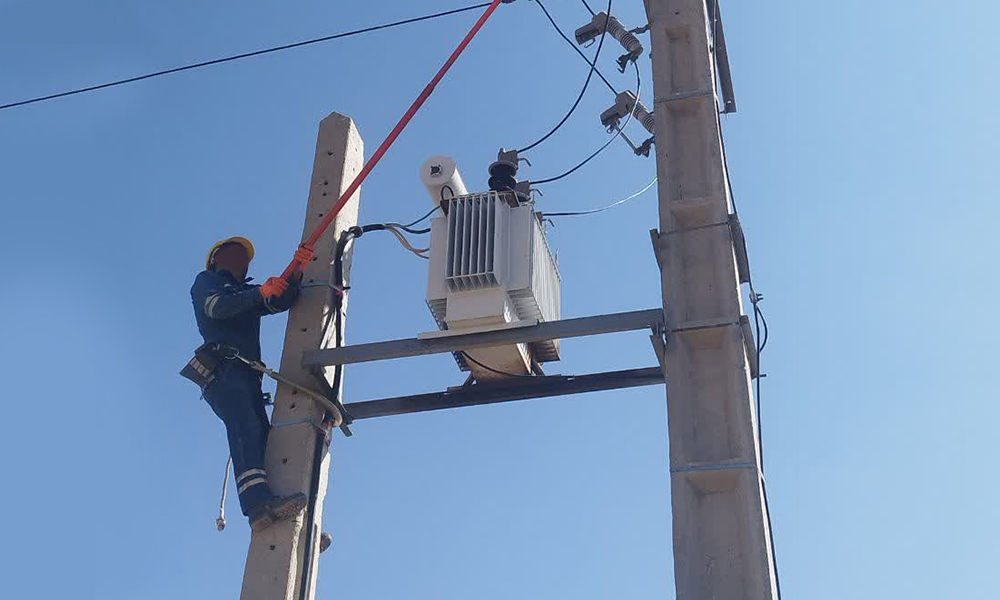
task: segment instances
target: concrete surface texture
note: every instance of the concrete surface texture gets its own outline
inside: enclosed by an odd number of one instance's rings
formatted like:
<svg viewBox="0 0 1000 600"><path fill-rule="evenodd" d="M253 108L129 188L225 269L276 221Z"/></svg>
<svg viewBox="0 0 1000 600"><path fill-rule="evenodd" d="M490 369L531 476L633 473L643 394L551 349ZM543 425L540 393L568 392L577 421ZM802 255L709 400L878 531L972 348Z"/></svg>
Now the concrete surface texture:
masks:
<svg viewBox="0 0 1000 600"><path fill-rule="evenodd" d="M668 387L668 412L676 599L681 600L771 600L777 596L764 507L748 357L738 319L743 311L732 237L726 220L731 207L717 114L716 76L705 0L647 0L655 97L656 153L660 214L659 233L653 232L661 276L667 342L663 358Z"/></svg>
<svg viewBox="0 0 1000 600"><path fill-rule="evenodd" d="M312 557L305 598L314 599L321 520L330 463L330 452L323 451L315 512L315 527L310 546L306 548L307 529L304 515L253 534L244 573L241 600L288 600L300 598L302 571ZM266 457L266 465L273 491L282 495L298 492L310 494L317 437L322 435L312 424L321 422L324 410L288 386L278 384ZM320 123L302 240L306 239L358 173L363 165L363 143L353 120L333 112ZM280 368L281 373L297 383L312 388L318 387L313 377L301 364L303 350L330 347L335 341L328 286L305 287L298 302L289 313ZM316 258L304 270L304 283L332 282L331 265L340 233L357 224L360 190L343 208L315 246ZM332 384L334 370L326 369L327 380ZM345 278L350 267L348 259L345 263ZM346 313L346 297L342 309Z"/></svg>

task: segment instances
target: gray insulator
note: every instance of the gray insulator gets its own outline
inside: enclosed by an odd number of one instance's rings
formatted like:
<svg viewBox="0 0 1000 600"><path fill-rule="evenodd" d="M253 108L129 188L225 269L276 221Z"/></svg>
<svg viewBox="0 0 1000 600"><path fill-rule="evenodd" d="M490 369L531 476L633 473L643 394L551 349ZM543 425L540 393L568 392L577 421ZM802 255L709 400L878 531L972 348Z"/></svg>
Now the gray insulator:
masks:
<svg viewBox="0 0 1000 600"><path fill-rule="evenodd" d="M617 95L615 105L602 113L601 118L602 124L607 127L617 127L620 121L634 111L632 119L638 121L651 134L655 134L655 123L654 116L641 102L637 100L633 92L626 90Z"/></svg>
<svg viewBox="0 0 1000 600"><path fill-rule="evenodd" d="M646 130L651 134L655 134L654 130L655 126L654 115L648 111L644 105L639 101L637 99L634 116L633 118L639 121Z"/></svg>
<svg viewBox="0 0 1000 600"><path fill-rule="evenodd" d="M641 55L643 51L643 47L638 38L627 29L612 15L607 18L607 32L620 42L626 51L634 57Z"/></svg>
<svg viewBox="0 0 1000 600"><path fill-rule="evenodd" d="M633 60L638 58L642 54L643 50L641 42L613 16L609 16L604 11L593 16L591 22L576 30L575 35L578 44L584 44L593 41L605 30L621 43Z"/></svg>

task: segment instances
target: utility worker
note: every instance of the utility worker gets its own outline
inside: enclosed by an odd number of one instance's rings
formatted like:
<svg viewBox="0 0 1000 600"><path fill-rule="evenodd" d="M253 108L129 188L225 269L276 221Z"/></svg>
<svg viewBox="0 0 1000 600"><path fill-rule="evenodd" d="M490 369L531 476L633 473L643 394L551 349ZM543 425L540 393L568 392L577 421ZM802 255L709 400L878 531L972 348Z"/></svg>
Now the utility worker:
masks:
<svg viewBox="0 0 1000 600"><path fill-rule="evenodd" d="M206 344L196 351L196 358L213 365L208 376L198 384L203 384L203 395L215 413L225 423L241 509L255 531L278 521L294 517L302 511L308 501L303 493L283 497L275 496L269 487L264 459L270 424L266 413L261 374L233 356L237 354L247 359L260 360L260 320L263 315L280 313L292 307L300 294L301 272L289 282L281 278L270 277L263 285L250 284L247 275L249 264L255 254L251 241L241 237L232 237L212 245L206 260L206 270L198 274L190 291L198 328ZM311 250L300 248L295 255L300 264L308 264L313 255Z"/></svg>

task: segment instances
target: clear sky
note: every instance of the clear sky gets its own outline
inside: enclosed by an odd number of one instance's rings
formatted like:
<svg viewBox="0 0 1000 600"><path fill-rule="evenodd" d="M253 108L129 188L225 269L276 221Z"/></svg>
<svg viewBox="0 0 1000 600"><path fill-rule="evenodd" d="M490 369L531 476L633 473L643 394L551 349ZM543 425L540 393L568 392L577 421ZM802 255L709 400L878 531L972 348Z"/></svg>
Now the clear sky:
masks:
<svg viewBox="0 0 1000 600"><path fill-rule="evenodd" d="M993 1L778 2L722 2L740 112L725 119L732 175L772 336L764 360L763 443L784 597L812 600L998 598L996 427L999 416L994 354L1000 328L985 301L996 299L997 203L993 158L998 128ZM475 19L467 14L0 113L0 232L6 304L0 318L6 425L2 439L6 517L0 595L7 598L175 599L237 597L249 532L232 497L229 529L219 534L213 524L226 448L222 427L192 385L176 374L198 342L187 291L209 245L223 235L247 235L258 245L252 274L265 278L285 266L300 234L318 121L333 110L355 118L370 153ZM336 539L322 558L318 598L672 598L673 587L664 392L648 388L360 422L350 440L337 435L325 525ZM0 1L0 103L463 5L459 0L383 4L359 0L279 2ZM501 8L362 190L362 221L404 220L424 214L429 204L416 169L429 154L454 155L470 188L482 189L497 148L531 142L562 116L582 85L587 68L553 31L533 2L522 0ZM655 196L650 194L597 217L561 221L551 234L563 274L563 315L574 316L655 307L660 299L647 231L656 224ZM414 336L435 326L423 302L425 265L384 236L371 235L357 245L348 342ZM653 164L616 143L574 177L545 188L545 210L591 208L639 190L653 177ZM347 401L441 389L464 379L448 356L437 356L348 369ZM597 117L612 101L607 90L595 83L567 127L530 154L532 180L560 172L607 139ZM566 342L555 372L576 373L654 364L644 334ZM550 0L550 10L569 33L590 18L575 0ZM285 320L277 316L263 327L264 359L277 364ZM616 0L614 12L630 27L645 23L640 0ZM612 44L600 65L619 88L632 86L632 77L615 73ZM652 106L648 59L643 57L644 101Z"/></svg>

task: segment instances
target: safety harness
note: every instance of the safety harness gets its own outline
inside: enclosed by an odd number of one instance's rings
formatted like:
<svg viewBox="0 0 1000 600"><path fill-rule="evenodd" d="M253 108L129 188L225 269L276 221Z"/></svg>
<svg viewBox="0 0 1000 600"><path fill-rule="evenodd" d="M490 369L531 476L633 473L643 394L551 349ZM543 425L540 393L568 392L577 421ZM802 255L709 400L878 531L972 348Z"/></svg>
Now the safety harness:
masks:
<svg viewBox="0 0 1000 600"><path fill-rule="evenodd" d="M210 342L204 344L195 350L194 356L181 371L181 375L197 384L203 389L215 379L218 370L225 360L237 360L247 365L252 369L268 376L280 383L287 385L304 394L324 408L330 416L329 420L333 427L340 427L344 421L343 416L343 407L339 401L333 401L321 393L296 383L289 378L268 367L261 361L247 358L242 356L237 348L219 343Z"/></svg>

